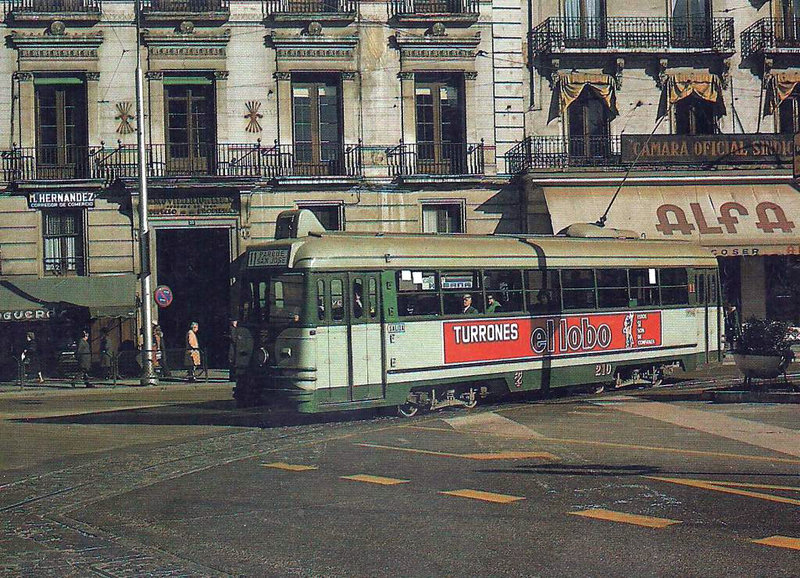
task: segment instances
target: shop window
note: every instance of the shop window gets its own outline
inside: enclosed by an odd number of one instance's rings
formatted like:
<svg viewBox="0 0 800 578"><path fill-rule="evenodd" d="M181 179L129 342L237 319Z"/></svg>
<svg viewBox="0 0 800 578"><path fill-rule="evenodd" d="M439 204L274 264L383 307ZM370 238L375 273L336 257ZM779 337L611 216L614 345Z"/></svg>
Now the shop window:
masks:
<svg viewBox="0 0 800 578"><path fill-rule="evenodd" d="M84 244L85 237L84 233L83 212L79 210L43 211L44 270L46 274L55 275L85 275Z"/></svg>
<svg viewBox="0 0 800 578"><path fill-rule="evenodd" d="M604 100L596 95L587 85L582 91L580 95L568 108L569 151L571 157L589 157L606 158L610 155L609 145L610 124L609 110Z"/></svg>
<svg viewBox="0 0 800 578"><path fill-rule="evenodd" d="M485 312L490 313L518 312L523 310L522 280L521 272L517 270L486 270L484 274L484 284L487 302Z"/></svg>
<svg viewBox="0 0 800 578"><path fill-rule="evenodd" d="M324 228L329 231L344 231L344 220L343 216L344 208L342 204L338 203L330 204L302 204L298 203L298 208L310 210L316 217Z"/></svg>
<svg viewBox="0 0 800 578"><path fill-rule="evenodd" d="M464 232L463 221L463 209L461 203L431 203L422 205L422 231L425 233L460 233Z"/></svg>
<svg viewBox="0 0 800 578"><path fill-rule="evenodd" d="M675 103L674 110L676 134L681 135L708 135L717 133L717 117L715 104L693 94Z"/></svg>
<svg viewBox="0 0 800 578"><path fill-rule="evenodd" d="M293 74L292 81L294 159L295 174L309 176L339 175L343 173L343 160L341 112L342 106L340 84L338 77L315 74Z"/></svg>
<svg viewBox="0 0 800 578"><path fill-rule="evenodd" d="M85 83L81 79L69 77L38 77L34 80L36 109L36 148L38 173L39 178L72 178L85 176L88 169L88 157L87 136L88 120L86 104L87 99Z"/></svg>
<svg viewBox="0 0 800 578"><path fill-rule="evenodd" d="M215 133L216 121L214 91L213 81L209 78L201 77L169 77L164 79L166 106L167 173L172 174L210 174L213 170L216 157L215 144L216 137Z"/></svg>

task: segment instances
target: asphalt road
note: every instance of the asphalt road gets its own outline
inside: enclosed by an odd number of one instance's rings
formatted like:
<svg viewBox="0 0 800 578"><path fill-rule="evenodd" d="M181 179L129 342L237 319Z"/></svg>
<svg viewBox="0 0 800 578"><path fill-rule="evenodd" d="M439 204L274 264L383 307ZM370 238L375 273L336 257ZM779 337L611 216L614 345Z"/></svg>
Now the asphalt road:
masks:
<svg viewBox="0 0 800 578"><path fill-rule="evenodd" d="M650 401L633 392L495 404L404 419L373 413L296 420L282 414L233 408L228 385L6 393L0 394L0 574L12 576L174 576L797 576L800 572L800 405L742 404Z"/></svg>

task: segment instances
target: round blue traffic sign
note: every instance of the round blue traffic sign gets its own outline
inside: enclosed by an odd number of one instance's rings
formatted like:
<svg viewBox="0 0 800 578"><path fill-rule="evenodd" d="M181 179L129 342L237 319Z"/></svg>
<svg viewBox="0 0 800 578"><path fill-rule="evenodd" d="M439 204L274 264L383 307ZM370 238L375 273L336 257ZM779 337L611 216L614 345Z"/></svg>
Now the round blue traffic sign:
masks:
<svg viewBox="0 0 800 578"><path fill-rule="evenodd" d="M166 308L172 303L173 299L173 294L171 290L168 286L164 285L160 285L155 289L154 294L154 299L157 305L162 308Z"/></svg>

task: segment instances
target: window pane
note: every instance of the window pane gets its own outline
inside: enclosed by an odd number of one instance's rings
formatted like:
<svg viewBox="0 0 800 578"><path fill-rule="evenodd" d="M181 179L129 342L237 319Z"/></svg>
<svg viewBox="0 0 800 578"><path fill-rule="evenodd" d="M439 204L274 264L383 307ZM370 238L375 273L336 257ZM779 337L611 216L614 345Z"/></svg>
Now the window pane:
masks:
<svg viewBox="0 0 800 578"><path fill-rule="evenodd" d="M373 318L377 317L378 313L378 303L377 286L377 282L375 278L371 277L368 279L369 301L369 309L370 317Z"/></svg>
<svg viewBox="0 0 800 578"><path fill-rule="evenodd" d="M499 312L521 311L523 302L522 293L522 276L520 271L516 270L490 270L484 272L484 283L487 294L487 303L485 311L488 313Z"/></svg>
<svg viewBox="0 0 800 578"><path fill-rule="evenodd" d="M594 288L594 271L590 269L574 269L572 270L563 270L561 273L561 281L564 289L579 288Z"/></svg>
<svg viewBox="0 0 800 578"><path fill-rule="evenodd" d="M317 304L318 320L325 320L325 285L323 280L319 280L317 283Z"/></svg>
<svg viewBox="0 0 800 578"><path fill-rule="evenodd" d="M626 269L598 269L596 271L597 287L628 287L627 273Z"/></svg>
<svg viewBox="0 0 800 578"><path fill-rule="evenodd" d="M351 315L353 319L359 319L362 317L364 309L363 301L364 297L363 284L363 280L359 279L354 279L352 287L352 303L353 305Z"/></svg>
<svg viewBox="0 0 800 578"><path fill-rule="evenodd" d="M633 306L656 306L660 304L659 292L657 282L656 269L629 269L630 289L630 297L634 301Z"/></svg>
<svg viewBox="0 0 800 578"><path fill-rule="evenodd" d="M559 271L550 271L532 270L525 272L526 301L528 311L533 314L545 313L560 310L561 306L560 302L561 296Z"/></svg>
<svg viewBox="0 0 800 578"><path fill-rule="evenodd" d="M594 289L563 289L563 303L564 309L590 309L595 308L595 296Z"/></svg>
<svg viewBox="0 0 800 578"><path fill-rule="evenodd" d="M339 321L344 318L344 310L343 297L344 293L343 288L343 282L338 279L331 280L331 306L332 320Z"/></svg>

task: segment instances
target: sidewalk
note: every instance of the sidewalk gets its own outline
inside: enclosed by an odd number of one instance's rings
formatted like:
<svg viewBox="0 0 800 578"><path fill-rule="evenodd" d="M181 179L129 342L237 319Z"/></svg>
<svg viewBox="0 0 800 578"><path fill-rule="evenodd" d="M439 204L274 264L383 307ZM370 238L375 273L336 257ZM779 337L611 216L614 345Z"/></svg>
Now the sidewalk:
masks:
<svg viewBox="0 0 800 578"><path fill-rule="evenodd" d="M27 381L21 386L15 382L0 382L0 393L27 391L85 390L90 391L94 389L112 389L136 387L142 387L139 377L126 377L113 380L94 378L89 381L94 388L86 388L78 376L76 380L73 388L71 379L67 377L45 378L45 383L39 383L35 379ZM200 378L193 382L189 382L185 376L186 371L174 372L171 377L158 379L158 386L175 386L213 384L217 385L228 383L232 386L227 369L210 369L207 377Z"/></svg>

